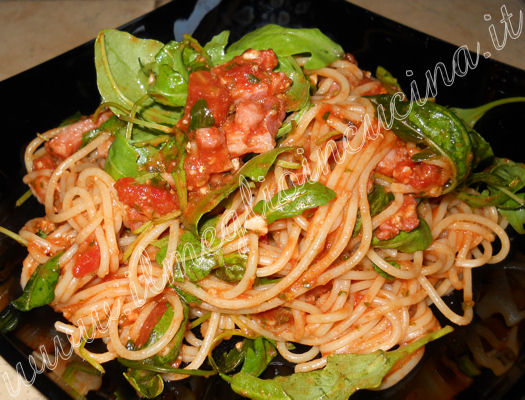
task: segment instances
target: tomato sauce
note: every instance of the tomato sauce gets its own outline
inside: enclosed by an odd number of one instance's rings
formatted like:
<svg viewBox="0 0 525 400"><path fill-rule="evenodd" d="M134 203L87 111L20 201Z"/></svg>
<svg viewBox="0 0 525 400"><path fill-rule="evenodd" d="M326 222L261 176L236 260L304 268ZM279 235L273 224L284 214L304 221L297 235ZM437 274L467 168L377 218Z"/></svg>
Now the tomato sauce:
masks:
<svg viewBox="0 0 525 400"><path fill-rule="evenodd" d="M117 192L119 200L127 206L127 213L129 225L133 230L139 224L155 217L161 216L173 211L178 208L178 199L176 195L167 189L155 186L151 184L141 184L137 182L132 178L126 177L118 180L114 186Z"/></svg>
<svg viewBox="0 0 525 400"><path fill-rule="evenodd" d="M405 194L403 203L399 210L392 216L381 224L377 229L375 233L376 237L381 240L388 240L392 238L402 231L409 232L418 227L419 223L419 219L417 213L417 203L413 196Z"/></svg>

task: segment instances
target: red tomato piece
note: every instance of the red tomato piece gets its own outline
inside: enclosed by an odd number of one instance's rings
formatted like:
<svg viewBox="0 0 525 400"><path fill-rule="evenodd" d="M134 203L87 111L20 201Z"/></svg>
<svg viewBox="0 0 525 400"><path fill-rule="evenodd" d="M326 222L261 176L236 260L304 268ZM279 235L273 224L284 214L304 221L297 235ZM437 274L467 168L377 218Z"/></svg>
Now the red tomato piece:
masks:
<svg viewBox="0 0 525 400"><path fill-rule="evenodd" d="M148 217L153 217L155 214L161 216L166 214L178 208L178 203L176 195L165 189L148 184L140 184L132 178L126 177L118 180L114 186L117 192L120 201Z"/></svg>
<svg viewBox="0 0 525 400"><path fill-rule="evenodd" d="M81 245L75 257L75 263L73 269L73 277L80 278L90 273L95 272L98 268L100 264L100 252L99 247L97 241L93 240L92 241L86 242Z"/></svg>
<svg viewBox="0 0 525 400"><path fill-rule="evenodd" d="M147 341L153 329L157 324L167 309L167 303L163 302L156 305L150 313L146 319L140 331L137 339L134 343L136 347L140 347L144 345Z"/></svg>

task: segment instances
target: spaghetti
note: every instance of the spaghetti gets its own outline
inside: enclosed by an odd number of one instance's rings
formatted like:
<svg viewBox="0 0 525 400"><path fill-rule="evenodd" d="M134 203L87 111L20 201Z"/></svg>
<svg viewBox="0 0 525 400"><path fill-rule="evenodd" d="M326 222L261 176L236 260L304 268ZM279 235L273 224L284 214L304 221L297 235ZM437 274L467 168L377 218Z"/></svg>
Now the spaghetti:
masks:
<svg viewBox="0 0 525 400"><path fill-rule="evenodd" d="M140 361L154 356L167 356L179 331L183 336L177 358L169 365L182 371L162 374L165 380L184 379L187 371L200 369L217 344L237 334L272 339L279 354L294 365L297 373L325 367L328 355L343 353L369 353L407 344L440 327L430 308L431 303L454 324L467 325L473 318L472 268L502 261L509 251L509 239L504 230L507 224L495 206L473 208L453 193L441 194L454 173L445 159L438 157L416 162L411 159L424 149L401 139L379 121L376 109L368 96L386 93L385 87L348 56L319 69L306 69L307 57L295 59L315 89L310 108L287 117L295 129L276 146L293 150L283 151L262 182L243 182L201 235L196 248L181 252L183 237L188 231L183 209L160 210L151 202L148 220L137 220L116 179L103 169L116 137L103 130L91 141L63 158L54 157L52 142L69 128L57 128L35 138L27 147L25 157L27 172L24 180L45 207L45 216L29 221L19 233L28 243L28 255L23 263L21 283L24 287L39 265L60 252L60 274L51 306L70 322L56 322L56 330L67 334L78 355L101 364L117 358ZM336 194L328 203L269 223L267 215L253 211L258 202L269 203L274 196L307 183L318 182ZM217 273L220 262L198 279L176 277L181 265L204 255L213 258L242 257L242 273L234 280ZM423 249L408 251L384 244L422 228L428 226L430 241ZM422 348L396 364L380 385L384 389L400 381L417 363L424 353ZM455 312L441 299L455 289L463 292L464 314ZM149 196L156 184L150 180L125 186L143 190L140 195L167 204L170 198ZM81 347L87 336L103 340L108 350L97 354ZM165 315L171 316L161 335L153 342L147 338ZM178 191L171 174L162 174L171 197ZM94 129L114 114L109 111L89 121ZM372 191L388 199L380 210L371 196ZM244 164L242 154L230 151L229 157L239 165ZM189 194L189 207L207 193ZM294 351L291 342L307 346L304 352ZM235 176L235 166L229 171L219 176ZM497 238L500 245L496 253L492 244ZM274 97L280 99L289 82ZM212 156L200 154L199 160L210 160ZM157 256L164 245L165 258ZM185 317L186 302L189 306L189 317ZM277 100L273 106L283 113ZM237 120L242 110L236 109Z"/></svg>

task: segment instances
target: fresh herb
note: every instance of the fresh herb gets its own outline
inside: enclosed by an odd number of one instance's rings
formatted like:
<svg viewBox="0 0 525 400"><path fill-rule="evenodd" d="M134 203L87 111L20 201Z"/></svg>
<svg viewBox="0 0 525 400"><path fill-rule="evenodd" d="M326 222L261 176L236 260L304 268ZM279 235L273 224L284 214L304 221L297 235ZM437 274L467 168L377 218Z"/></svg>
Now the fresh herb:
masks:
<svg viewBox="0 0 525 400"><path fill-rule="evenodd" d="M191 109L190 115L191 117L189 126L189 130L195 130L201 128L205 128L213 126L215 122L215 120L211 112L205 99L198 99L194 104Z"/></svg>
<svg viewBox="0 0 525 400"><path fill-rule="evenodd" d="M279 147L264 153L260 154L254 157L241 167L238 172L233 175L229 183L209 193L186 211L183 215L185 225L191 230L197 232L197 225L202 216L206 213L214 209L220 202L226 198L238 188L241 183L247 179L257 182L262 181L280 154L292 150L292 147Z"/></svg>
<svg viewBox="0 0 525 400"><path fill-rule="evenodd" d="M59 260L62 253L60 253L49 259L46 263L45 263L38 266L31 276L26 285L21 296L12 302L13 306L22 311L28 311L34 308L43 306L52 302L55 297L55 288L60 275Z"/></svg>
<svg viewBox="0 0 525 400"><path fill-rule="evenodd" d="M123 135L117 134L112 144L109 149L104 168L107 173L113 177L113 179L118 180L119 178L128 177L136 178L138 175L138 167L137 160L140 156L136 150Z"/></svg>
<svg viewBox="0 0 525 400"><path fill-rule="evenodd" d="M449 108L457 115L469 128L473 128L476 123L490 110L498 106L511 103L520 102L525 102L525 97L510 97L493 101L483 105L477 107L465 109L461 108L453 107Z"/></svg>
<svg viewBox="0 0 525 400"><path fill-rule="evenodd" d="M141 369L135 369L131 368L126 372L122 374L125 378L141 397L144 397L150 399L157 397L164 391L164 383L162 377L157 373Z"/></svg>
<svg viewBox="0 0 525 400"><path fill-rule="evenodd" d="M382 84L385 88L389 94L402 93L403 92L396 78L388 71L382 66L378 66L376 69L376 77Z"/></svg>
<svg viewBox="0 0 525 400"><path fill-rule="evenodd" d="M269 224L277 220L301 215L304 211L327 204L336 197L336 193L319 182L309 182L289 188L279 192L268 201L260 200L253 208L254 211L262 215L267 219Z"/></svg>
<svg viewBox="0 0 525 400"><path fill-rule="evenodd" d="M239 282L242 278L244 276L245 268L248 257L246 254L237 252L229 254L223 256L224 265L218 268L213 271L214 275L220 279L230 283Z"/></svg>
<svg viewBox="0 0 525 400"><path fill-rule="evenodd" d="M394 281L395 277L387 273L374 263L372 263L372 265L375 271L380 275L390 282ZM391 260L387 260L387 262L393 266L398 269L401 269L401 266L395 261Z"/></svg>
<svg viewBox="0 0 525 400"><path fill-rule="evenodd" d="M347 400L356 390L377 388L381 383L383 379L396 362L411 354L429 342L437 339L452 331L452 328L448 326L437 331L430 333L410 344L395 350L386 352L381 350L367 354L333 354L328 356L326 367L320 370L294 374L284 377L280 376L267 380L260 379L242 371L232 376L231 387L236 393L255 400L315 400L320 399Z"/></svg>
<svg viewBox="0 0 525 400"><path fill-rule="evenodd" d="M373 217L383 211L394 199L394 197L392 193L385 190L383 186L375 184L370 192L367 197L368 199L370 215ZM353 232L353 236L356 236L362 228L362 219L359 210Z"/></svg>
<svg viewBox="0 0 525 400"><path fill-rule="evenodd" d="M432 235L429 226L423 218L419 218L419 224L417 228L409 232L402 231L392 238L388 240L379 240L374 235L372 242L372 246L378 248L394 248L400 251L408 253L425 250L432 242Z"/></svg>

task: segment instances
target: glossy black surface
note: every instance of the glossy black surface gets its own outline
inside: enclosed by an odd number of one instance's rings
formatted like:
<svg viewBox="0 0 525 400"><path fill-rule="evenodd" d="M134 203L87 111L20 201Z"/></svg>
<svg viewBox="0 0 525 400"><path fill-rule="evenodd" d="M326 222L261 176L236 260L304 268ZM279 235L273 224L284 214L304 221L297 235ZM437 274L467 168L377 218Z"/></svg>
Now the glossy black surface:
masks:
<svg viewBox="0 0 525 400"><path fill-rule="evenodd" d="M232 30L231 40L235 40L257 27L271 22L296 27L318 27L355 56L361 68L374 71L377 65L382 65L396 75L406 92L410 92L411 82L415 82L422 96L425 96L426 70L433 74L438 63L442 61L450 77L453 57L456 47L396 23L343 1L275 1L271 2L225 0L205 17L193 35L203 44L222 29ZM94 43L90 42L41 65L0 83L0 91L3 101L3 150L0 159L0 225L16 231L30 218L43 214L43 208L32 199L19 208L14 209L14 202L27 188L22 184L23 168L23 150L36 132L42 132L55 126L62 120L77 111L90 114L100 102L96 86L92 49ZM476 66L463 77L456 76L452 85L445 85L442 78L437 79L437 102L445 105L470 107L498 98L516 95L525 95L525 72L507 65L480 57ZM490 112L476 127L493 145L496 154L525 162L524 147L525 106L521 105L510 105ZM194 6L194 1L175 1L124 26L123 29L141 37L154 38L165 42L173 38L173 23L178 18L188 18ZM489 374L483 374L460 398L520 398L524 381L504 377L498 380ZM180 398L182 392L194 391L195 398L211 399L236 398L221 380L196 381L190 383L192 389L176 384L168 384L163 399ZM9 239L1 236L0 243L1 276L19 273L24 250ZM28 350L12 335L0 336L0 353L12 366L21 361L25 371L29 372L26 356ZM90 393L88 398L107 399L121 382L121 369L116 363L108 366L102 389L97 393ZM415 371L409 378L390 390L381 393L357 392L355 398L404 398L417 375ZM36 387L51 399L70 398L45 376L39 375L35 383ZM25 320L36 324L51 324L56 315L49 310L30 313L24 316ZM502 266L493 266L476 271L476 288L490 285L490 272ZM512 257L507 265L520 267L524 240L515 238ZM276 362L269 374L289 371L289 367ZM524 358L522 353L515 375L519 378L523 373L522 367ZM441 344L429 346L429 354L441 351ZM407 77L406 70L412 71L412 76ZM454 295L448 300L454 303ZM458 340L458 336L447 340Z"/></svg>

